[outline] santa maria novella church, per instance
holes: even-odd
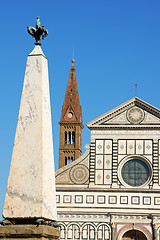
[[[101,116],[86,124],[91,132],[91,143],[85,146],[86,151],[82,156],[82,133],[83,127],[81,106],[80,103],[75,68],[73,59],[60,120],[59,167],[56,173],[56,196],[58,220],[61,232],[60,240],[129,240],[133,239],[138,240],[160,240],[160,136],[160,110],[140,99],[135,97]]]

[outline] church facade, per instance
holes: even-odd
[[[58,220],[60,224],[61,234],[61,239],[102,240],[129,240],[133,239],[142,240],[160,239],[160,141],[160,110],[156,108],[136,97],[110,111],[90,122],[87,125],[91,132],[91,143],[85,147],[87,151],[77,159],[57,170],[56,175],[57,206]],[[68,143],[66,141],[66,148]]]

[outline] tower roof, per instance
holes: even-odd
[[[78,88],[75,69],[74,62],[76,61],[72,60],[72,63],[69,78],[66,91],[64,102],[63,104],[61,116],[60,123],[63,122],[77,122],[82,123],[82,113],[80,104]]]

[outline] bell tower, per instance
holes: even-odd
[[[81,156],[82,152],[82,130],[84,126],[83,127],[82,118],[82,113],[79,98],[78,88],[75,69],[74,62],[76,61],[72,60],[72,64],[71,68],[67,87],[64,101],[62,109],[61,118],[59,123],[60,127],[60,132],[59,153],[59,168],[60,168],[72,162]]]

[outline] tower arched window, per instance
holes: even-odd
[[[70,157],[68,157],[68,165],[70,162]]]
[[[65,131],[65,144],[67,144],[67,131]]]
[[[73,157],[65,157],[65,165],[67,165],[73,162]]]
[[[69,130],[68,139],[68,144],[71,144],[71,132]]]
[[[69,164],[68,163],[67,157],[65,157],[65,165]]]
[[[75,142],[75,132],[73,130],[72,135],[72,144],[76,143]]]

